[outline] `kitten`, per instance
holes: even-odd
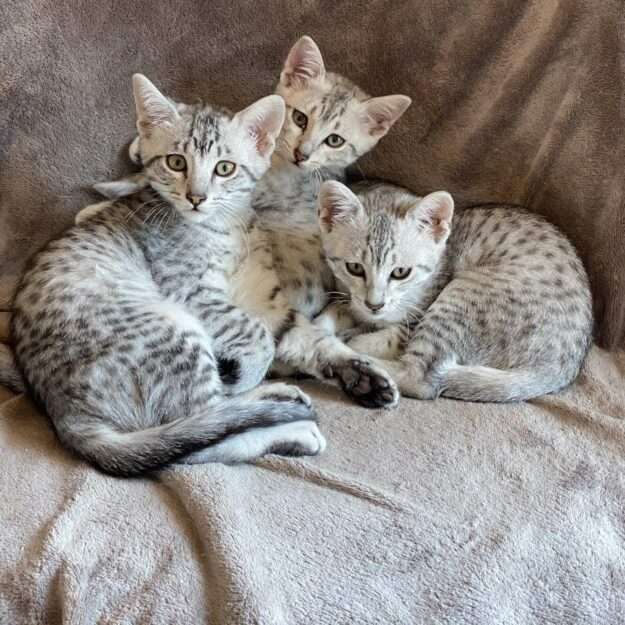
[[[235,115],[211,106],[173,105],[142,75],[132,77],[148,189],[97,211],[49,245],[31,261],[15,296],[11,333],[17,362],[31,391],[47,412],[62,443],[109,474],[129,476],[156,469],[175,461],[197,462],[250,460],[268,452],[316,454],[325,447],[307,397],[298,388],[279,383],[256,388],[274,357],[273,337],[264,324],[233,305],[228,295],[229,281],[245,252],[244,239],[255,181],[266,171],[284,116],[284,104],[277,95],[264,98]],[[218,369],[218,358],[235,359],[237,383],[228,389]]]
[[[355,349],[382,359],[380,363],[392,373],[403,394],[427,400],[441,395],[464,400],[502,402],[528,399],[566,387],[576,378],[592,340],[592,303],[588,280],[581,262],[568,238],[541,217],[517,208],[487,207],[468,209],[454,216],[453,198],[446,192],[435,192],[421,199],[406,190],[389,184],[356,185],[354,193],[337,181],[324,183],[319,200],[319,215],[324,251],[347,301],[333,303],[315,322],[329,330],[349,332],[356,325],[360,334],[348,343]]]
[[[291,49],[285,62],[276,91],[286,102],[287,114],[272,160],[272,166],[256,187],[253,204],[259,215],[258,227],[267,231],[273,251],[274,264],[279,275],[281,287],[291,306],[309,318],[316,316],[328,302],[327,291],[333,289],[333,279],[323,259],[316,216],[316,201],[321,182],[328,179],[345,180],[347,167],[372,149],[402,115],[412,101],[406,95],[392,95],[373,98],[343,76],[327,71],[319,48],[310,37],[303,36]]]
[[[390,407],[398,403],[398,393],[387,373],[345,345],[334,336],[313,325],[310,320],[323,309],[333,288],[333,277],[323,259],[316,216],[316,200],[320,183],[325,178],[344,178],[345,168],[376,145],[409,106],[410,97],[398,95],[371,98],[347,79],[326,71],[320,51],[311,37],[302,37],[292,48],[285,63],[276,92],[286,100],[287,114],[269,170],[259,181],[254,193],[253,204],[257,216],[250,230],[247,243],[250,253],[232,282],[233,296],[238,305],[263,319],[275,333],[277,345],[275,373],[286,374],[296,371],[322,379],[336,378],[347,393],[364,406]],[[141,185],[141,174],[119,181],[99,184],[96,188],[109,197],[131,192]],[[142,150],[142,140],[139,136],[130,144],[130,156],[137,164],[146,162]]]

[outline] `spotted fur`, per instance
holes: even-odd
[[[343,179],[346,167],[375,146],[410,104],[410,97],[399,95],[372,98],[347,79],[326,71],[320,51],[312,39],[303,36],[292,48],[285,63],[276,92],[286,100],[287,113],[270,169],[260,180],[254,192],[253,203],[256,215],[246,243],[249,254],[232,281],[233,297],[242,308],[260,317],[274,334],[276,345],[274,372],[285,374],[297,371],[323,379],[336,378],[346,392],[363,405],[391,407],[397,403],[398,393],[388,374],[329,333],[311,323],[312,318],[327,304],[334,281],[322,255],[316,215],[316,200],[320,183],[325,179]],[[99,191],[116,198],[141,184],[143,173],[130,178],[98,186]],[[130,145],[130,155],[135,162],[146,164],[142,151],[142,140],[139,136]],[[346,142],[338,148],[332,148],[323,142],[333,133],[340,133]],[[292,117],[295,110],[306,113],[308,120],[305,130],[298,126]]]
[[[315,323],[351,337],[350,346],[374,357],[393,374],[403,394],[425,399],[443,396],[476,401],[519,401],[562,389],[576,378],[591,342],[593,320],[589,283],[582,264],[570,241],[545,219],[518,208],[500,206],[475,208],[453,215],[453,200],[447,192],[436,192],[422,199],[401,188],[386,184],[358,185],[354,193],[338,182],[325,183],[319,200],[324,249],[343,294]]]
[[[265,324],[237,307],[229,294],[230,280],[245,253],[245,238],[251,215],[250,202],[255,182],[266,171],[284,115],[284,104],[278,96],[266,97],[236,115],[210,106],[172,104],[144,76],[136,75],[133,80],[147,189],[83,215],[79,223],[35,256],[16,293],[12,323],[12,338],[19,367],[35,398],[44,406],[62,443],[108,473],[133,476],[177,461],[205,459],[222,461],[247,460],[277,449],[297,449],[305,453],[318,453],[324,446],[307,398],[295,387],[270,385],[257,388],[274,356],[273,336]],[[235,376],[227,385],[219,375],[220,361],[236,360]],[[227,177],[216,176],[220,160],[236,163],[236,171]],[[251,439],[256,431],[262,444],[253,445],[231,442],[239,432]],[[174,169],[170,154],[185,158],[185,171]],[[269,426],[301,422],[295,429]],[[201,455],[212,444],[214,449]]]
[[[312,39],[303,36],[292,48],[285,63],[276,92],[286,100],[287,113],[270,169],[256,187],[253,202],[258,217],[250,237],[255,243],[249,263],[241,273],[243,297],[269,301],[269,306],[293,311],[293,328],[283,333],[277,345],[275,371],[282,373],[303,372],[322,378],[335,375],[347,392],[363,405],[390,407],[398,401],[396,389],[386,373],[310,321],[327,303],[335,281],[322,255],[316,215],[316,201],[320,184],[324,179],[345,179],[345,168],[376,145],[410,104],[410,98],[400,95],[372,98],[346,78],[326,71],[320,51]],[[325,142],[331,134],[339,134],[345,142],[338,148],[331,147]],[[296,124],[295,112],[306,115],[306,127]],[[271,281],[263,268],[273,267]],[[263,291],[259,285],[270,281],[271,287]]]
[[[310,37],[302,37],[292,48],[285,62],[276,91],[285,100],[287,112],[270,170],[264,175],[256,188],[253,203],[259,217],[257,227],[265,231],[271,248],[274,265],[279,275],[281,288],[291,306],[309,318],[315,317],[327,302],[327,292],[333,288],[333,278],[323,259],[316,216],[316,201],[321,182],[329,179],[344,180],[346,168],[372,149],[406,110],[412,100],[405,95],[392,95],[373,98],[345,77],[326,70],[320,50]],[[340,136],[345,142],[338,148],[330,147],[326,141],[333,134]],[[297,111],[308,119],[305,128],[299,127],[294,116]]]

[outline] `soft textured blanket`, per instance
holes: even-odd
[[[27,256],[71,222],[77,209],[94,198],[84,191],[90,184],[130,170],[122,145],[132,138],[134,118],[130,85],[130,74],[141,70],[167,92],[181,99],[205,98],[237,109],[272,91],[289,46],[304,33],[316,38],[330,68],[344,73],[373,94],[407,93],[415,103],[392,132],[362,164],[363,172],[401,182],[418,192],[446,188],[462,203],[492,201],[518,202],[548,216],[569,234],[584,256],[593,284],[603,344],[616,345],[625,341],[625,247],[622,243],[625,209],[625,2],[621,0],[481,0],[477,1],[403,0],[389,2],[309,0],[301,3],[282,0],[243,3],[226,0],[95,2],[90,0],[6,0],[0,4],[0,304],[5,306]]]
[[[318,405],[329,444],[326,454],[314,459],[265,458],[255,466],[212,465],[172,468],[151,479],[121,480],[102,475],[61,449],[47,422],[24,396],[0,395],[0,621],[4,625],[106,624],[125,625],[198,624],[231,625],[369,624],[384,625],[621,625],[625,611],[625,384],[625,354],[610,355],[595,348],[578,384],[563,394],[524,404],[502,406],[404,400],[395,412],[368,411],[346,404],[336,392],[308,385]]]

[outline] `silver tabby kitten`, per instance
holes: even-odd
[[[276,91],[286,102],[287,114],[272,160],[272,166],[256,187],[253,204],[259,215],[258,227],[267,231],[282,289],[292,307],[309,317],[314,317],[327,304],[327,291],[333,289],[333,279],[323,259],[316,216],[316,203],[320,185],[324,179],[344,180],[346,168],[372,149],[412,103],[409,97],[402,95],[371,97],[345,77],[326,70],[320,50],[311,38],[304,36],[293,46],[286,59]]]
[[[295,370],[321,379],[336,378],[348,394],[365,406],[393,406],[399,400],[397,390],[388,375],[335,337],[309,321],[328,303],[328,292],[333,289],[333,277],[323,259],[316,216],[316,199],[322,178],[343,178],[345,168],[376,145],[410,104],[410,97],[399,95],[371,98],[345,78],[326,71],[319,49],[311,38],[303,37],[292,48],[285,63],[276,91],[287,103],[287,114],[269,170],[259,181],[254,194],[253,204],[257,217],[250,229],[247,244],[250,253],[233,280],[234,298],[241,307],[262,318],[276,336],[278,372],[287,373]],[[96,185],[99,191],[110,197],[131,193],[142,186],[142,173],[118,181]],[[137,163],[145,162],[140,135],[130,146],[130,157]]]
[[[284,116],[284,104],[278,96],[265,97],[236,115],[208,106],[173,105],[142,75],[134,75],[133,84],[148,189],[124,201],[110,203],[52,242],[31,261],[14,300],[12,335],[16,358],[33,395],[43,404],[62,443],[108,473],[133,476],[178,460],[192,462],[249,460],[269,451],[312,455],[322,450],[325,443],[315,424],[309,401],[296,387],[279,384],[257,387],[274,357],[273,337],[264,325],[232,304],[228,284],[245,251],[244,240],[255,181],[266,171]],[[236,379],[230,387],[222,379],[232,372],[218,371],[220,361],[237,361]]]
[[[404,395],[425,399],[443,396],[472,401],[520,401],[558,390],[574,381],[591,343],[593,321],[589,283],[581,261],[567,238],[541,217],[519,209],[500,206],[468,209],[455,215],[452,196],[440,191],[421,198],[402,188],[386,184],[357,185],[354,193],[339,182],[326,182],[322,188],[318,207],[324,250],[342,291],[344,301],[332,304],[315,322],[328,329],[357,336],[350,341],[351,347],[375,357],[391,372]]]

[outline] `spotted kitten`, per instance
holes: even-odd
[[[208,106],[172,105],[144,76],[136,75],[133,81],[147,190],[93,212],[36,256],[26,272],[15,297],[11,332],[17,361],[32,393],[46,409],[63,444],[112,475],[135,475],[175,462],[246,461],[268,452],[315,454],[323,449],[324,441],[316,426],[308,398],[296,388],[278,383],[257,388],[274,356],[273,337],[263,323],[234,306],[229,296],[229,280],[240,262],[255,181],[266,171],[284,116],[284,104],[277,95],[264,98],[236,115]],[[229,387],[217,363],[236,359],[236,379]]]
[[[265,230],[273,252],[273,259],[283,292],[293,308],[311,319],[327,304],[327,291],[333,289],[333,279],[323,259],[316,216],[316,202],[321,181],[329,179],[344,180],[346,168],[372,149],[412,103],[409,97],[402,95],[371,97],[345,77],[326,70],[320,50],[310,37],[304,36],[292,48],[285,62],[276,91],[286,102],[287,113],[270,168],[256,187],[253,204],[259,215],[258,228]]]
[[[454,216],[452,196],[442,191],[420,198],[399,187],[386,184],[357,185],[354,193],[337,181],[324,183],[319,200],[319,215],[325,253],[347,301],[333,303],[315,322],[329,329],[358,335],[349,342],[353,348],[376,357],[393,375],[403,394],[423,399],[443,396],[466,400],[498,402],[524,400],[558,390],[575,380],[590,345],[593,321],[588,280],[581,261],[565,236],[542,218],[517,208],[487,207],[468,209]]]
[[[385,371],[372,364],[332,335],[313,325],[310,320],[328,303],[328,292],[333,289],[334,279],[323,259],[316,216],[316,200],[320,183],[325,178],[343,178],[346,167],[375,146],[408,107],[411,98],[399,95],[372,98],[345,78],[326,71],[319,49],[311,38],[303,37],[290,49],[276,92],[286,100],[287,114],[269,170],[259,181],[254,193],[253,204],[257,216],[250,230],[247,243],[250,253],[232,282],[235,301],[244,309],[262,318],[276,337],[277,372],[284,373],[298,371],[323,379],[335,377],[348,394],[365,406],[394,406],[398,399],[397,390]],[[109,196],[122,195],[141,187],[141,174],[120,181],[98,185],[98,190]],[[144,162],[141,137],[130,145],[130,156],[138,163]]]

